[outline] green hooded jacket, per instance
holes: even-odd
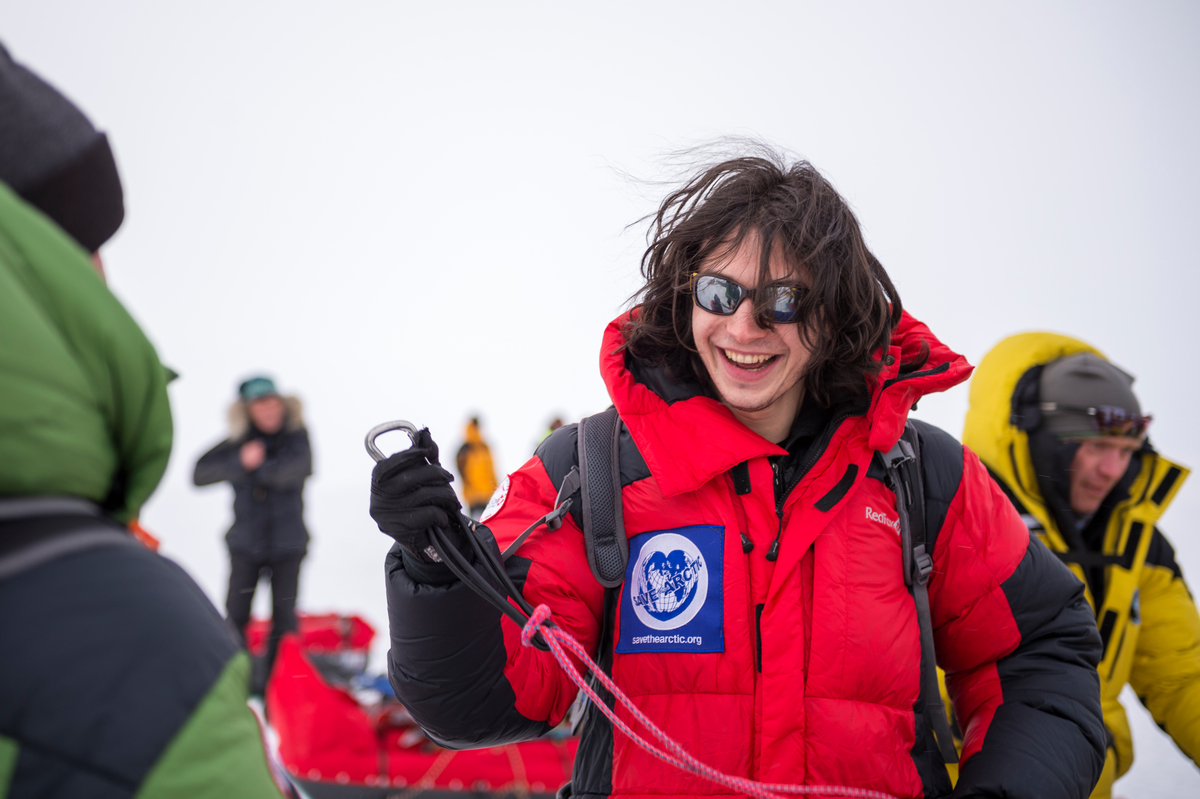
[[[0,799],[55,784],[54,796],[96,795],[90,786],[133,799],[280,797],[282,779],[269,765],[256,720],[246,703],[250,661],[203,593],[177,565],[129,541],[75,553],[0,579],[0,768]],[[0,182],[0,502],[51,494],[93,500],[121,524],[134,518],[165,472],[173,438],[165,371],[152,345],[93,268],[86,253],[53,223]]]
[[[166,372],[150,342],[93,268],[87,254],[38,211],[21,201],[8,187],[0,183],[0,496],[57,494],[81,497],[97,502],[123,523],[133,519],[165,472],[172,441],[172,424],[166,388]]]

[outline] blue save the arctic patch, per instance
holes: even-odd
[[[724,648],[723,629],[723,526],[700,525],[639,534],[629,539],[630,550],[620,611],[620,636],[615,650],[622,653],[659,652],[722,652]]]

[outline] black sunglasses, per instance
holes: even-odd
[[[734,314],[744,299],[750,298],[752,302],[759,291],[767,291],[770,298],[767,312],[772,322],[783,324],[797,322],[799,317],[799,305],[804,289],[797,286],[777,285],[759,289],[749,289],[730,279],[716,275],[702,275],[694,271],[690,275],[689,289],[697,306],[711,313],[724,316]]]

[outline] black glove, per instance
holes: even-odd
[[[429,528],[436,527],[447,533],[448,539],[461,551],[460,503],[450,485],[454,477],[439,464],[437,447],[426,428],[419,431],[413,446],[378,463],[372,473],[370,513],[382,532],[392,536],[409,557],[424,563],[435,562],[428,532]]]

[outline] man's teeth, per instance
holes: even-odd
[[[774,355],[762,354],[741,354],[726,350],[723,350],[724,355],[731,361],[739,364],[752,366],[761,365],[775,357]]]

